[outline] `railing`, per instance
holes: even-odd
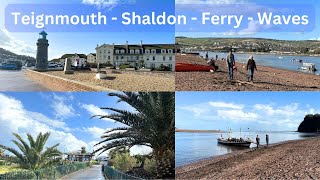
[[[89,162],[85,163],[78,163],[63,165],[50,168],[43,169],[35,171],[23,170],[19,171],[15,171],[0,175],[0,179],[9,179],[16,180],[14,179],[21,180],[19,179],[28,180],[39,180],[43,179],[50,180],[54,180],[62,177],[69,174],[85,168],[90,166]]]
[[[142,180],[144,179],[140,178],[130,175],[124,173],[116,170],[109,166],[105,165],[103,165],[102,169],[104,176],[106,176],[108,179],[113,180],[128,180],[126,179],[135,180]]]

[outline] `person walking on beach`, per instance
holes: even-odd
[[[269,142],[269,136],[270,135],[266,134],[266,142],[268,148]]]
[[[208,60],[209,56],[208,55],[208,51],[206,54],[206,60]]]
[[[257,149],[259,148],[260,144],[260,139],[258,135],[257,135],[256,139]]]
[[[216,55],[216,62],[218,59],[218,55]]]
[[[253,58],[253,56],[250,56],[248,61],[247,64],[247,68],[246,68],[248,72],[247,80],[248,82],[252,81],[253,82],[254,69],[255,70],[257,70],[256,64]]]
[[[233,69],[235,65],[235,60],[234,56],[232,52],[232,50],[231,50],[228,55],[226,60],[228,68],[229,78],[229,80],[233,80]]]
[[[212,58],[206,63],[210,64],[208,65],[211,66],[213,71],[216,71],[218,68],[219,67],[215,65],[215,62],[213,58]]]

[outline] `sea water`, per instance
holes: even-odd
[[[240,137],[240,132],[228,133],[220,134],[222,133],[188,133],[178,132],[175,136],[175,147],[176,167],[188,164],[204,159],[229,153],[249,148],[242,147],[230,146],[222,145],[217,143],[217,138],[221,137],[221,134],[224,138],[233,137]],[[265,146],[266,142],[266,134],[270,135],[269,136],[269,144],[284,142],[284,141],[293,140],[303,139],[316,136],[316,134],[301,133],[295,132],[288,132],[283,131],[279,132],[242,132],[241,137],[245,138],[249,138],[254,142],[257,135],[260,137],[260,144]],[[257,145],[252,143],[251,148],[255,147]]]
[[[245,63],[247,63],[248,60],[251,55],[253,55],[255,62],[256,60],[257,67],[259,70],[259,65],[263,66],[267,66],[277,68],[289,70],[299,71],[307,73],[313,73],[315,72],[307,71],[302,71],[300,68],[302,67],[302,63],[299,63],[299,59],[306,63],[314,63],[316,66],[316,68],[320,69],[320,57],[310,56],[291,56],[287,55],[271,54],[267,53],[263,54],[247,54],[234,53],[235,58],[236,62]],[[209,59],[210,58],[216,58],[217,54],[220,61],[223,57],[225,60],[228,54],[229,53],[212,52],[208,52]],[[206,52],[200,52],[200,56],[206,57]],[[315,74],[320,74],[320,71],[316,71]]]

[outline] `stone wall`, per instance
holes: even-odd
[[[26,75],[31,79],[37,82],[38,82],[47,88],[53,91],[64,92],[89,92],[93,91],[94,92],[102,91],[106,91],[110,92],[115,90],[105,89],[101,87],[100,87],[88,85],[80,82],[69,80],[59,77],[54,76],[47,74],[30,70],[26,70]]]

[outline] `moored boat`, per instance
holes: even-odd
[[[238,138],[229,138],[225,139],[223,138],[219,138],[217,139],[218,143],[231,146],[235,146],[250,147],[250,146],[252,142],[248,137],[248,139]]]

